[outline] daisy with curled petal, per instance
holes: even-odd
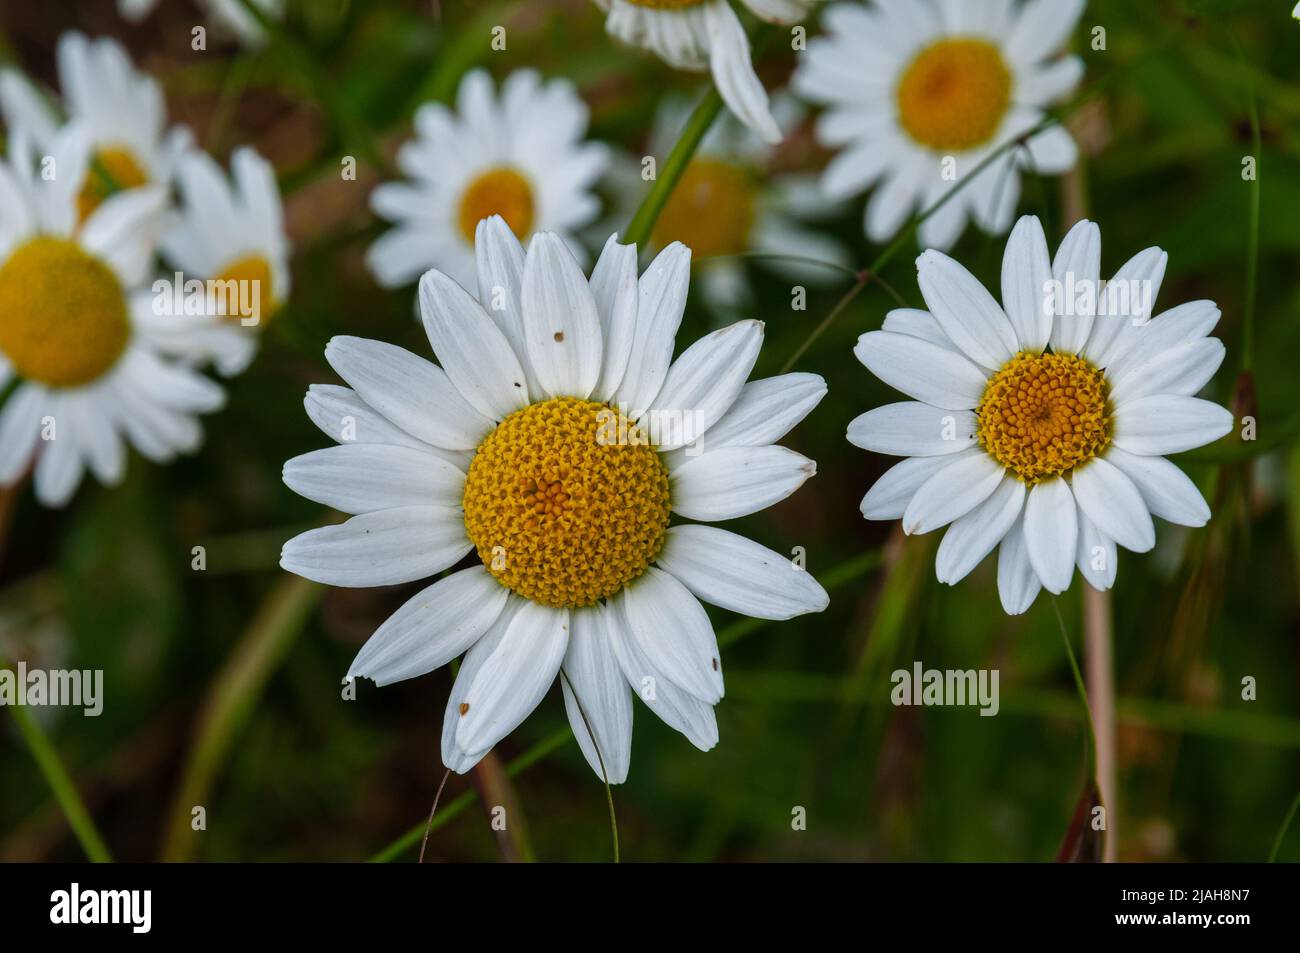
[[[441,754],[448,768],[465,773],[535,708],[560,673],[569,719],[592,770],[621,783],[629,767],[634,691],[664,721],[705,751],[719,740],[713,708],[724,695],[720,653],[701,600],[760,618],[781,619],[825,608],[828,596],[811,575],[774,551],[715,526],[670,523],[670,513],[710,523],[757,512],[789,496],[816,470],[813,462],[776,444],[826,393],[818,375],[794,374],[745,383],[761,346],[762,324],[747,320],[710,334],[671,359],[687,293],[690,252],[677,244],[663,251],[638,279],[636,249],[609,238],[589,282],[558,235],[539,233],[525,252],[502,218],[493,217],[477,227],[478,298],[437,270],[423,276],[419,296],[424,326],[441,367],[391,344],[335,337],[325,356],[350,387],[313,387],[306,396],[309,416],[341,445],[288,461],[285,484],[308,498],[355,515],[340,525],[311,530],[284,545],[282,567],[325,584],[362,587],[403,583],[437,574],[474,552],[475,564],[437,580],[394,613],[365,644],[347,674],[385,684],[427,673],[465,653],[446,709]],[[693,419],[699,445],[687,446],[686,429],[662,423]]]
[[[281,201],[273,167],[252,148],[242,147],[231,156],[232,176],[230,180],[207,153],[194,152],[182,159],[177,176],[183,206],[174,224],[161,238],[162,255],[178,270],[180,281],[204,281],[207,293],[201,308],[175,307],[187,300],[181,295],[161,294],[137,301],[139,322],[149,328],[162,348],[195,364],[212,360],[223,377],[244,371],[256,352],[258,332],[290,295],[289,245],[284,231]]]
[[[166,128],[165,106],[161,90],[154,77],[135,69],[122,46],[110,38],[89,39],[78,31],[62,34],[57,49],[59,82],[67,118],[86,128],[92,142],[92,175],[88,175],[78,198],[79,217],[84,220],[110,193],[147,184],[169,186],[179,158],[192,147],[192,136],[187,127]],[[52,107],[46,96],[15,70],[0,72],[0,108],[9,127],[23,126],[35,140],[36,147],[47,152],[63,120]]]
[[[466,74],[459,87],[454,111],[439,103],[425,103],[415,114],[416,139],[404,144],[396,157],[399,168],[414,181],[379,184],[370,197],[373,211],[396,225],[371,245],[366,261],[381,285],[392,287],[407,283],[434,267],[469,287],[476,281],[475,238],[478,222],[493,215],[501,216],[521,241],[540,231],[553,231],[567,241],[599,214],[599,202],[592,189],[606,168],[608,153],[602,144],[584,141],[589,111],[570,82],[558,79],[546,81],[535,70],[517,70],[504,80],[498,97],[489,74],[480,68]]]
[[[606,13],[606,31],[624,42],[649,49],[674,68],[691,71],[710,70],[718,92],[732,113],[762,138],[772,144],[781,141],[782,133],[769,107],[767,94],[752,66],[748,36],[729,0],[594,0]],[[788,25],[801,21],[817,0],[740,0],[743,6],[765,21]]]
[[[1080,57],[1056,55],[1069,38],[1084,8],[1082,0],[876,0],[872,3],[844,2],[827,7],[822,20],[828,35],[814,39],[801,59],[792,84],[796,92],[827,107],[815,128],[821,144],[842,150],[826,167],[821,184],[829,196],[844,198],[876,186],[865,210],[865,233],[876,243],[894,237],[912,213],[931,206],[954,187],[950,170],[960,179],[1005,144],[1019,138],[1042,121],[1045,107],[1063,100],[1078,84],[1084,69]],[[1019,200],[1021,168],[1041,174],[1061,174],[1076,164],[1077,147],[1066,129],[1053,124],[1005,153],[919,226],[921,247],[947,249],[958,239],[970,218],[991,235],[1007,231]]]
[[[851,262],[847,249],[838,241],[808,227],[806,222],[836,214],[839,204],[825,200],[812,175],[794,172],[769,172],[775,161],[774,149],[729,115],[712,125],[664,207],[649,240],[652,247],[663,248],[676,241],[692,249],[698,279],[702,280],[704,298],[715,311],[727,313],[751,302],[744,253],[755,252],[759,263],[791,280],[821,285],[838,279]],[[687,99],[670,98],[661,105],[651,140],[652,153],[666,158],[691,112]],[[803,110],[791,97],[777,95],[772,109],[783,131],[792,131],[803,119]]]
[[[36,458],[35,492],[45,505],[61,506],[71,497],[87,468],[105,485],[120,482],[125,468],[124,439],[149,458],[161,462],[198,447],[202,431],[194,415],[219,408],[224,396],[218,386],[195,372],[163,359],[145,331],[134,324],[130,295],[149,279],[156,229],[166,198],[158,186],[144,186],[108,197],[80,222],[79,197],[92,150],[87,130],[72,123],[54,136],[49,146],[54,178],[44,178],[24,129],[11,130],[9,162],[0,165],[0,392],[12,390],[0,411],[0,486],[15,483]]]
[[[1168,257],[1154,246],[1134,255],[1101,289],[1099,229],[1092,222],[1079,221],[1050,260],[1041,224],[1029,215],[1018,222],[1008,241],[1002,267],[1002,305],[964,267],[938,251],[925,251],[918,260],[918,281],[929,311],[902,309],[888,313],[882,330],[863,334],[854,353],[877,377],[914,399],[869,410],[849,424],[848,441],[867,450],[908,457],[885,473],[861,501],[867,519],[901,519],[905,533],[924,533],[951,524],[936,554],[938,580],[955,585],[998,546],[998,585],[1003,607],[1010,615],[1025,612],[1042,588],[1057,594],[1069,587],[1075,568],[1098,590],[1110,589],[1116,576],[1116,546],[1143,553],[1155,545],[1153,515],[1183,526],[1204,526],[1211,512],[1193,482],[1163,455],[1193,449],[1230,432],[1234,419],[1224,407],[1194,396],[1209,382],[1225,356],[1224,344],[1210,335],[1221,313],[1211,301],[1196,301],[1150,316]]]

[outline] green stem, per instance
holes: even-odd
[[[1095,743],[1096,731],[1086,688],[1057,600],[1054,596],[1051,601],[1061,634],[1079,698],[1086,716],[1088,731],[1086,741],[1089,765],[1089,777],[1095,775]]]
[[[566,672],[561,667],[560,674],[572,695],[577,706],[585,728],[597,756],[606,793],[609,812],[613,847],[614,863],[620,863],[620,854],[618,829],[611,787],[608,777],[607,771],[599,745],[578,694]]]
[[[21,704],[10,708],[12,717],[33,757],[51,789],[64,815],[88,858],[94,863],[111,863],[112,858],[87,809],[53,744],[27,708]]]
[[[1253,88],[1248,91],[1250,120],[1252,135],[1252,151],[1255,162],[1254,175],[1248,186],[1249,190],[1246,282],[1243,318],[1241,368],[1243,372],[1251,371],[1253,364],[1254,334],[1257,288],[1261,202],[1260,188],[1262,140],[1257,100]],[[1237,48],[1244,62],[1244,54]]]
[[[1269,864],[1275,862],[1286,835],[1300,805],[1300,790],[1293,800],[1273,843],[1268,859]]]

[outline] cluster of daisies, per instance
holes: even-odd
[[[195,450],[201,441],[200,415],[220,408],[224,391],[202,372],[209,363],[225,376],[242,371],[255,353],[258,329],[290,291],[279,192],[270,165],[249,148],[235,151],[231,177],[195,146],[187,128],[168,127],[161,90],[153,78],[137,70],[117,42],[70,33],[61,38],[57,52],[59,90],[43,90],[13,69],[0,73],[0,99],[8,150],[0,162],[0,394],[0,485],[10,485],[34,469],[34,491],[45,505],[63,506],[88,471],[104,484],[117,484],[124,475],[128,445],[158,463]]]

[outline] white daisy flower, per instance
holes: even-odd
[[[1192,449],[1227,435],[1234,423],[1226,408],[1194,396],[1208,383],[1224,358],[1224,345],[1210,334],[1221,314],[1212,301],[1192,301],[1149,318],[1168,258],[1159,248],[1148,248],[1131,258],[1100,291],[1100,235],[1096,224],[1082,220],[1069,232],[1051,261],[1040,221],[1027,215],[1018,222],[1008,241],[1002,267],[1002,306],[965,268],[939,251],[928,250],[918,258],[918,281],[929,311],[901,309],[888,313],[881,330],[862,335],[854,353],[877,377],[914,399],[869,410],[849,424],[848,440],[865,449],[907,458],[884,474],[861,501],[867,519],[901,519],[906,533],[925,533],[952,523],[937,552],[938,580],[955,585],[999,545],[998,584],[1004,610],[1014,615],[1030,607],[1041,587],[1058,594],[1069,587],[1075,567],[1095,589],[1109,589],[1116,577],[1116,546],[1143,553],[1155,545],[1153,515],[1183,526],[1204,526],[1211,514],[1194,483],[1163,455]]]
[[[290,292],[289,245],[284,231],[281,201],[273,167],[250,147],[237,149],[231,160],[233,179],[228,179],[214,160],[205,153],[194,152],[182,159],[177,176],[183,205],[173,227],[163,234],[161,248],[165,259],[179,271],[170,280],[174,286],[179,282],[203,281],[206,293],[201,308],[175,306],[193,300],[181,295],[158,294],[150,301],[142,301],[138,321],[149,327],[162,348],[195,364],[212,360],[220,374],[228,376],[244,371],[257,350],[258,332],[286,300]]]
[[[826,393],[821,377],[799,373],[745,383],[761,346],[762,324],[747,320],[710,334],[670,360],[689,282],[689,250],[676,244],[660,254],[638,280],[636,249],[609,239],[589,282],[558,235],[538,233],[526,253],[501,217],[478,225],[478,300],[441,271],[430,271],[420,282],[420,311],[440,367],[393,345],[350,337],[333,338],[325,355],[349,387],[313,386],[305,398],[308,414],[339,446],[294,458],[285,467],[285,484],[310,499],[355,515],[345,523],[307,532],[284,545],[282,567],[321,583],[357,587],[399,584],[438,574],[475,552],[475,565],[443,577],[405,603],[365,644],[347,674],[383,684],[422,675],[466,653],[446,708],[441,751],[446,766],[463,774],[534,709],[560,673],[569,720],[592,770],[621,783],[629,767],[633,694],[703,751],[719,740],[713,708],[724,694],[717,640],[700,600],[760,618],[783,619],[826,607],[823,587],[789,559],[727,530],[700,524],[669,525],[671,514],[710,523],[757,512],[787,497],[815,472],[814,462],[776,444]]]
[[[1042,122],[1045,108],[1063,99],[1079,84],[1084,62],[1076,56],[1055,57],[1078,23],[1085,0],[877,0],[873,3],[838,3],[826,9],[822,21],[829,35],[814,39],[801,57],[792,88],[810,100],[828,106],[815,128],[821,144],[843,150],[826,166],[821,185],[830,197],[845,198],[876,186],[865,212],[865,232],[877,244],[894,237],[913,212],[931,206],[992,153]],[[1002,234],[1010,226],[1020,195],[1020,169],[1059,175],[1074,166],[1078,150],[1067,130],[1055,124],[1032,136],[1024,146],[1009,149],[919,227],[921,247],[946,249],[956,242],[970,218],[989,234]]]
[[[164,360],[146,332],[134,324],[131,294],[143,294],[153,260],[153,242],[166,197],[158,186],[139,187],[108,197],[80,224],[79,199],[92,149],[87,130],[72,123],[54,136],[44,168],[56,170],[52,179],[39,174],[36,154],[23,129],[12,130],[8,163],[0,165],[0,393],[10,392],[0,412],[0,486],[16,483],[36,458],[35,492],[45,505],[61,506],[71,497],[87,467],[103,484],[119,483],[125,468],[124,439],[152,460],[165,461],[199,446],[202,431],[195,415],[221,406],[222,389],[197,373]]]
[[[826,200],[813,175],[795,172],[772,172],[776,150],[729,115],[715,123],[703,140],[660,214],[649,241],[656,250],[677,241],[691,248],[705,300],[715,311],[727,313],[752,303],[744,253],[757,252],[757,262],[793,281],[820,286],[840,279],[852,262],[848,250],[835,239],[807,226],[806,221],[826,218],[840,211],[840,203]],[[669,98],[661,106],[651,138],[651,152],[661,159],[667,156],[692,111],[688,99]],[[782,130],[789,134],[804,117],[800,106],[788,96],[776,96],[772,109]]]
[[[148,184],[169,186],[179,158],[193,147],[189,128],[178,126],[167,129],[165,105],[160,87],[153,77],[135,69],[123,47],[111,38],[88,39],[79,32],[67,32],[60,38],[56,52],[63,113],[86,130],[91,138],[93,175],[87,177],[77,204],[83,220],[112,192]],[[50,98],[15,70],[0,71],[0,108],[9,127],[24,127],[33,138],[37,148],[48,152],[64,118],[52,104]]]
[[[772,143],[781,141],[781,131],[769,107],[768,95],[753,68],[746,31],[729,0],[594,0],[606,13],[606,32],[630,44],[650,50],[675,69],[711,72],[717,90],[730,111],[762,138]],[[781,24],[794,24],[803,19],[817,0],[740,0],[744,7],[763,20]]]
[[[381,285],[392,287],[410,282],[430,268],[438,268],[462,285],[472,286],[476,279],[475,238],[478,222],[495,214],[502,217],[521,241],[540,231],[556,232],[577,251],[574,234],[597,217],[600,205],[593,189],[606,167],[608,155],[604,145],[584,141],[589,111],[570,82],[558,79],[545,82],[535,70],[517,70],[506,78],[497,97],[489,74],[481,69],[468,72],[461,81],[454,111],[439,103],[426,103],[415,114],[416,139],[403,145],[396,158],[400,169],[414,181],[381,184],[370,195],[375,213],[397,225],[371,245],[366,260]]]
[[[245,46],[258,47],[265,43],[266,33],[258,19],[245,8],[241,0],[198,0],[218,29],[229,33]],[[146,17],[157,7],[159,0],[118,0],[118,9],[120,16],[135,23]],[[272,19],[281,19],[284,11],[284,0],[252,0],[252,4]]]

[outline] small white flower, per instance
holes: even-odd
[[[45,505],[61,506],[73,495],[86,467],[105,485],[119,482],[125,470],[124,439],[153,461],[162,462],[197,448],[203,435],[195,414],[215,410],[223,403],[222,389],[201,375],[163,359],[147,330],[135,324],[132,295],[150,297],[147,285],[165,193],[157,185],[134,188],[106,198],[81,222],[78,204],[92,149],[86,128],[72,123],[54,135],[48,147],[58,172],[53,178],[42,177],[37,157],[24,128],[10,129],[8,164],[0,164],[0,391],[14,387],[0,411],[0,486],[15,483],[36,458],[35,491]]]
[[[135,69],[122,46],[108,37],[89,40],[78,31],[62,34],[56,51],[63,110],[55,109],[48,96],[15,70],[0,71],[0,108],[9,127],[25,127],[38,149],[47,152],[65,119],[77,122],[90,136],[95,174],[88,177],[80,196],[79,209],[84,220],[110,192],[149,184],[169,187],[179,158],[192,148],[192,135],[187,127],[166,128],[165,102],[155,78]]]
[[[390,344],[348,337],[331,340],[325,356],[350,387],[312,386],[305,399],[310,418],[342,445],[295,458],[285,465],[285,484],[310,499],[356,516],[340,525],[311,530],[284,545],[282,567],[325,584],[360,587],[406,583],[440,573],[476,551],[475,564],[440,579],[410,599],[365,644],[347,674],[384,684],[425,674],[465,653],[445,714],[441,753],[447,767],[465,773],[535,708],[560,673],[570,723],[591,767],[614,783],[625,780],[630,758],[633,694],[703,751],[719,740],[713,708],[724,695],[719,646],[700,600],[760,618],[783,619],[826,607],[823,587],[791,560],[741,536],[704,524],[669,525],[670,514],[713,523],[757,512],[792,494],[815,470],[814,462],[776,444],[826,393],[818,375],[794,374],[745,383],[761,346],[762,324],[746,320],[708,335],[671,360],[689,282],[689,249],[670,245],[638,279],[636,249],[610,237],[589,281],[557,235],[538,233],[525,252],[501,217],[478,225],[478,299],[440,271],[423,276],[419,296],[424,326],[441,367]],[[583,714],[600,747],[592,747]]]
[[[718,313],[732,313],[752,302],[743,254],[753,252],[757,263],[801,284],[820,285],[840,280],[852,261],[843,244],[804,223],[836,214],[840,203],[828,201],[818,188],[815,176],[792,172],[772,172],[776,150],[731,116],[724,116],[711,127],[661,213],[649,240],[652,248],[662,248],[676,240],[692,249],[698,279],[702,282],[705,301]],[[651,150],[662,163],[691,113],[687,99],[670,98],[661,105],[651,140]],[[781,129],[789,133],[804,118],[800,106],[789,96],[777,96],[773,110]]]
[[[1210,380],[1225,356],[1224,344],[1209,335],[1221,314],[1212,301],[1195,301],[1150,317],[1168,257],[1158,248],[1148,248],[1128,260],[1100,292],[1100,235],[1096,224],[1082,220],[1069,232],[1051,261],[1040,221],[1027,215],[1018,222],[1008,241],[1002,266],[1002,306],[965,268],[939,251],[925,251],[918,259],[918,281],[929,311],[901,309],[888,313],[881,330],[862,335],[854,353],[877,377],[914,399],[869,410],[849,424],[848,440],[865,449],[907,458],[884,474],[861,501],[867,519],[901,519],[905,533],[924,533],[951,524],[937,552],[938,580],[955,585],[999,545],[998,582],[1003,608],[1012,615],[1026,611],[1042,587],[1058,594],[1069,587],[1075,568],[1097,589],[1110,589],[1116,574],[1117,545],[1138,553],[1154,546],[1153,515],[1184,526],[1204,526],[1211,514],[1193,481],[1163,456],[1214,442],[1233,428],[1232,414],[1217,404],[1194,397]]]
[[[284,230],[281,202],[273,167],[252,149],[244,146],[232,154],[232,179],[228,179],[214,160],[205,153],[193,152],[182,159],[177,177],[183,205],[172,227],[162,236],[162,254],[186,282],[203,281],[209,292],[204,309],[175,309],[170,303],[186,300],[180,296],[163,294],[141,303],[137,320],[150,328],[161,347],[195,364],[213,360],[219,373],[227,377],[245,370],[256,351],[259,330],[287,300],[290,290],[289,249]]]
[[[556,79],[545,82],[535,70],[518,70],[506,78],[497,97],[489,74],[482,69],[468,72],[460,83],[454,112],[438,102],[422,105],[415,115],[416,138],[402,146],[397,158],[400,169],[414,181],[380,184],[370,196],[375,213],[397,225],[371,245],[366,261],[380,283],[389,287],[410,282],[430,268],[437,268],[469,287],[475,280],[475,234],[479,220],[500,214],[521,241],[540,231],[554,231],[567,242],[599,214],[599,202],[592,188],[605,169],[608,157],[603,145],[584,141],[589,111],[569,81]]]
[[[1065,98],[1077,86],[1084,69],[1080,57],[1056,55],[1069,37],[1083,10],[1084,0],[877,0],[873,3],[836,3],[822,17],[828,35],[814,39],[801,59],[792,85],[802,96],[828,107],[815,128],[821,144],[843,150],[827,165],[821,185],[830,197],[845,198],[876,187],[865,212],[865,234],[882,243],[896,234],[912,213],[931,206],[998,148],[1024,135],[1044,118],[1044,108]],[[1074,166],[1077,147],[1066,130],[1054,124],[1003,154],[919,227],[921,247],[947,249],[957,240],[971,217],[988,234],[1002,234],[1010,225],[1020,197],[1020,169],[1059,175]]]
[[[231,34],[246,46],[255,47],[263,45],[266,39],[265,31],[255,16],[246,9],[240,0],[199,0],[200,5],[204,7],[218,28]],[[118,10],[122,17],[133,22],[143,19],[157,7],[159,0],[118,0]],[[253,5],[257,7],[270,19],[281,19],[284,11],[284,0],[252,0]]]
[[[630,44],[649,49],[674,68],[691,71],[710,70],[719,93],[732,113],[766,141],[773,143],[781,141],[781,131],[770,110],[767,94],[753,69],[747,34],[729,0],[594,0],[601,9],[607,11],[606,32]],[[762,20],[791,25],[804,18],[816,0],[739,0]]]

